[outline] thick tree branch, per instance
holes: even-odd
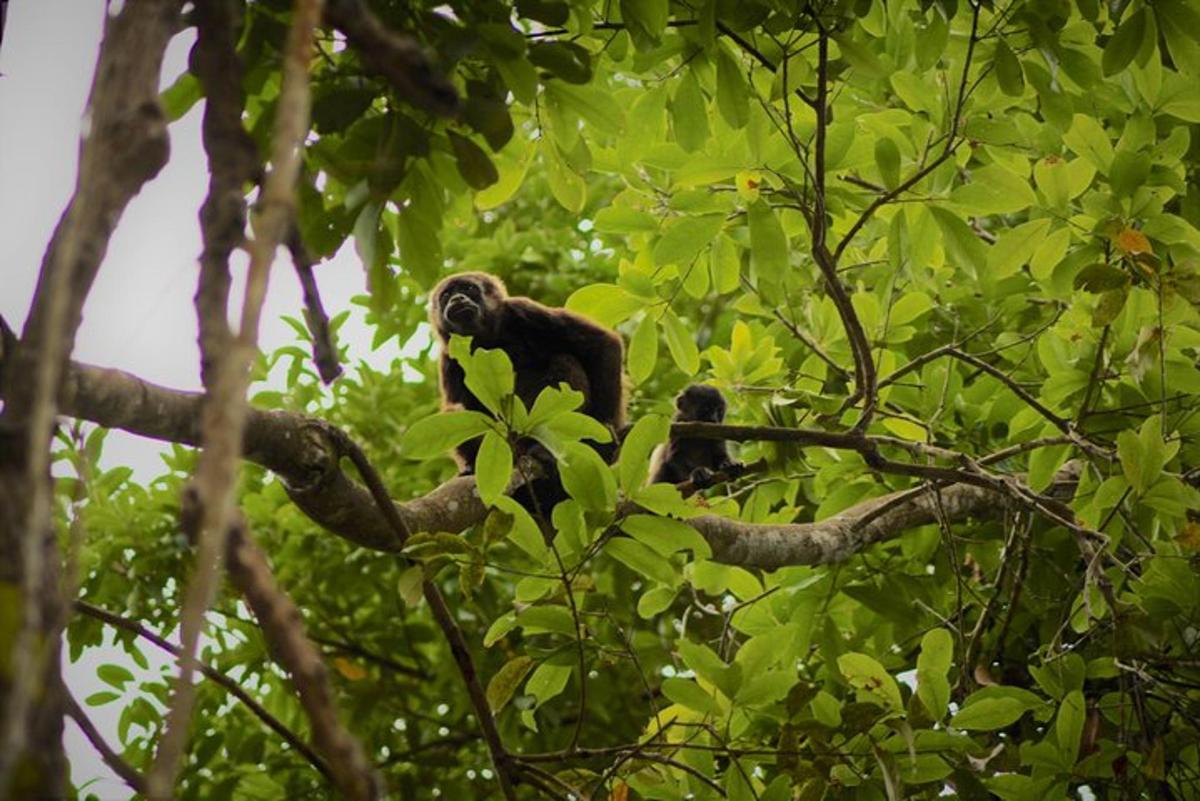
[[[0,797],[59,797],[65,794],[66,765],[62,749],[62,700],[58,678],[58,631],[62,613],[57,574],[58,557],[51,524],[49,448],[60,384],[81,321],[82,309],[114,229],[128,203],[167,161],[169,147],[165,119],[157,99],[162,57],[177,24],[180,0],[128,0],[120,12],[105,16],[104,36],[83,122],[77,181],[72,199],[60,219],[44,257],[31,307],[7,374],[21,377],[7,382],[5,407],[0,417],[0,583],[20,590],[16,636],[5,640],[0,658],[9,668],[0,675]],[[45,689],[34,698],[35,684],[40,682]]]
[[[395,552],[402,548],[402,538],[379,510],[370,492],[338,467],[346,435],[326,423],[297,414],[249,410],[244,441],[245,458],[275,471],[285,482],[290,497],[315,522],[352,543],[378,551]],[[718,561],[749,567],[775,568],[791,564],[818,564],[842,561],[871,543],[889,539],[913,527],[936,521],[926,487],[917,487],[866,501],[835,517],[815,523],[791,524],[753,524],[711,516],[690,521],[708,540]],[[123,372],[73,364],[61,403],[64,413],[158,439],[195,445],[200,396],[154,386]],[[1016,501],[1027,508],[1053,500],[1035,495],[1013,496],[1023,486],[1012,477],[978,471],[884,461],[891,472],[950,484],[941,487],[943,504],[952,523],[971,516],[994,519]],[[486,518],[487,510],[478,497],[472,477],[454,477],[424,495],[392,506],[404,531],[462,531]],[[688,423],[672,427],[678,435],[736,440],[773,440],[867,452],[894,442],[850,432],[830,432]],[[1066,510],[1059,503],[1048,511],[1059,518]]]
[[[262,628],[272,654],[289,673],[310,723],[315,744],[326,760],[340,793],[352,801],[368,801],[380,797],[381,789],[378,778],[367,761],[358,740],[341,724],[324,663],[317,649],[306,637],[300,612],[293,602],[278,586],[271,572],[265,555],[250,537],[242,519],[230,531],[227,545],[226,560],[231,580],[243,595]]]

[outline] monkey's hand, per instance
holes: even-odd
[[[717,465],[717,471],[730,479],[739,477],[745,472],[746,466],[744,463],[730,460]]]
[[[712,470],[706,467],[701,466],[693,469],[690,479],[693,486],[697,489],[705,489],[711,487],[714,482],[714,474]]]

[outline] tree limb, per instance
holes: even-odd
[[[279,474],[291,498],[317,524],[357,545],[382,552],[398,552],[404,545],[367,490],[339,467],[346,435],[325,422],[293,413],[250,409],[243,441],[245,458]],[[769,569],[790,565],[831,563],[845,560],[869,544],[892,538],[911,528],[936,521],[927,488],[918,487],[867,500],[836,516],[816,523],[754,524],[709,515],[689,521],[709,542],[717,562]],[[67,414],[157,439],[195,445],[200,395],[158,387],[121,371],[72,364],[64,390],[62,409]],[[392,505],[405,530],[460,532],[486,518],[487,510],[478,497],[473,477],[454,477],[422,496]],[[951,522],[971,517],[997,518],[1014,499],[999,482],[1012,477],[929,466],[888,462],[895,472],[926,479],[950,481],[942,489],[943,504]],[[726,439],[789,440],[815,446],[836,447],[858,451],[878,445],[875,439],[851,432],[828,432],[688,423],[673,426],[675,433]]]
[[[52,526],[49,449],[60,386],[82,317],[82,309],[116,226],[127,204],[167,161],[169,149],[166,121],[157,97],[164,49],[177,28],[180,0],[129,0],[118,13],[106,14],[104,35],[84,117],[75,190],[48,245],[21,338],[14,345],[0,421],[0,586],[12,586],[19,592],[15,637],[5,638],[0,660],[9,664],[0,679],[0,797],[59,797],[65,795],[67,770],[61,742],[63,711],[58,676],[58,629],[62,616],[58,579],[58,555]]]
[[[358,741],[341,723],[324,663],[317,649],[306,637],[300,612],[293,602],[278,586],[271,572],[265,555],[252,540],[242,519],[230,531],[227,543],[226,560],[231,580],[243,595],[262,628],[272,654],[288,672],[310,723],[315,744],[326,760],[340,793],[352,801],[369,801],[380,796],[381,786]]]
[[[457,91],[449,80],[434,70],[432,63],[415,39],[391,31],[376,17],[362,0],[329,0],[325,11],[327,20],[346,37],[347,42],[359,55],[366,66],[389,82],[400,98],[422,109],[441,116],[454,116],[459,110],[459,101]]]

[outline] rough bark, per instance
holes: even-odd
[[[5,408],[0,417],[0,606],[12,619],[0,626],[0,798],[55,798],[65,796],[67,771],[61,741],[64,704],[58,672],[59,634],[63,613],[58,578],[58,558],[52,530],[49,448],[60,385],[81,319],[84,304],[115,227],[131,198],[166,164],[169,148],[165,119],[157,99],[163,53],[178,24],[180,0],[127,0],[119,14],[106,16],[104,36],[84,118],[77,185],[44,256],[32,305],[19,341],[12,344],[4,388]]]
[[[245,459],[269,468],[284,480],[291,498],[313,521],[356,545],[385,552],[399,550],[402,544],[366,489],[340,467],[343,434],[324,421],[292,413],[250,409],[243,442]],[[866,546],[938,520],[934,489],[921,492],[907,490],[867,500],[835,516],[815,523],[754,524],[709,515],[689,521],[708,541],[718,562],[769,570],[789,565],[826,564],[845,560]],[[195,445],[201,396],[156,386],[124,372],[72,364],[62,398],[63,413],[156,439]],[[459,532],[483,520],[487,511],[478,497],[473,477],[454,477],[420,497],[394,504],[407,531]],[[940,487],[941,502],[951,522],[970,518],[993,519],[1001,515],[1013,500],[996,490],[968,484],[951,484]],[[854,435],[811,433],[812,445],[851,447]],[[720,428],[721,437],[758,436],[753,429]],[[1072,473],[1065,473],[1057,493],[1069,492]],[[686,424],[688,435],[696,435],[696,424]]]

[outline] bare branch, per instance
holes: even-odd
[[[202,509],[196,565],[187,588],[180,619],[183,656],[164,730],[147,780],[150,799],[170,798],[185,744],[195,693],[192,675],[198,662],[195,656],[206,610],[211,603],[220,576],[220,557],[235,516],[234,499],[245,422],[249,369],[257,352],[258,328],[274,253],[285,238],[293,217],[295,185],[300,166],[300,154],[308,128],[310,102],[308,72],[316,27],[320,20],[323,0],[297,0],[284,56],[281,88],[274,125],[272,168],[266,179],[255,237],[249,244],[250,260],[238,333],[221,353],[205,355],[214,361],[215,372],[203,410],[203,446],[195,481]],[[223,309],[207,308],[208,315],[225,314]]]
[[[135,770],[111,748],[70,692],[64,686],[63,691],[66,714],[74,720],[86,738],[96,750],[106,765],[137,793],[145,794],[145,781],[143,776]]]
[[[340,722],[324,663],[317,649],[306,637],[300,612],[292,601],[276,584],[265,555],[251,539],[243,520],[239,520],[229,534],[226,560],[231,580],[242,593],[262,628],[273,655],[289,673],[311,726],[315,744],[325,758],[341,795],[353,801],[369,801],[380,796],[380,785],[357,740]]]

